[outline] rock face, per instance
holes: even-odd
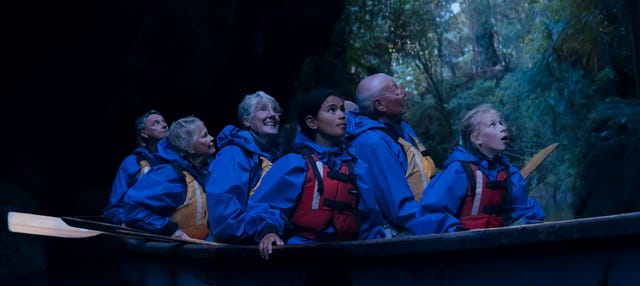
[[[636,211],[640,210],[640,153],[638,146],[640,139],[640,115],[637,111],[640,107],[640,100],[613,100],[605,104],[595,113],[591,131],[591,146],[585,146],[583,160],[579,176],[584,179],[576,208],[576,215],[580,217],[587,217]]]

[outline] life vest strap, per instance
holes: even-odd
[[[325,206],[335,210],[342,211],[354,211],[354,208],[351,202],[338,201],[336,200],[325,198],[323,202]]]
[[[505,207],[501,206],[484,206],[482,212],[489,215],[502,215],[504,214],[506,210]]]
[[[352,175],[349,175],[334,171],[335,170],[330,170],[327,175],[330,178],[344,182],[351,182],[350,178],[351,180]]]
[[[486,187],[492,189],[505,189],[505,191],[508,187],[509,182],[505,180],[501,180],[503,181],[490,181],[486,183]]]

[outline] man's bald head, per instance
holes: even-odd
[[[368,76],[361,80],[357,87],[356,94],[357,104],[362,112],[368,115],[373,115],[375,112],[373,103],[376,97],[380,96],[383,92],[384,84],[390,80],[393,81],[393,78],[386,74],[382,73],[379,73]]]

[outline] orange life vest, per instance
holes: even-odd
[[[192,238],[203,239],[207,237],[209,233],[208,224],[208,217],[206,199],[205,193],[201,185],[186,171],[180,171],[184,176],[187,187],[187,194],[184,202],[173,214],[170,219],[177,224],[182,231]]]
[[[255,186],[249,190],[249,197],[253,196],[256,190],[259,186],[260,185],[263,178],[270,169],[272,167],[272,163],[270,160],[263,156],[258,156],[259,160],[261,169],[261,174]]]
[[[383,128],[381,126],[380,129],[397,142],[401,147],[405,153],[407,161],[407,169],[405,175],[408,184],[414,196],[414,200],[421,201],[423,192],[430,180],[436,173],[436,168],[435,164],[430,156],[428,151],[420,139],[413,135],[409,135],[410,140],[404,139],[399,132],[389,125]]]
[[[416,201],[421,201],[423,192],[430,180],[436,173],[436,168],[432,158],[428,154],[426,149],[422,143],[418,138],[411,136],[412,140],[415,144],[412,144],[401,137],[397,137],[397,141],[402,147],[405,152],[407,159],[407,169],[405,176]]]
[[[315,239],[317,233],[333,224],[337,232],[336,240],[344,241],[358,239],[360,224],[356,214],[358,205],[359,191],[355,182],[355,177],[353,169],[353,161],[343,162],[338,172],[331,170],[315,156],[307,153],[304,157],[307,162],[308,168],[305,178],[300,199],[297,206],[290,219],[293,225],[295,233],[309,239]]]

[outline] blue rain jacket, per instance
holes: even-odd
[[[302,154],[296,153],[290,153],[277,160],[249,201],[246,220],[246,227],[248,232],[254,239],[256,243],[266,234],[265,230],[272,230],[289,244],[309,243],[314,241],[297,235],[287,238],[284,234],[288,220],[297,205],[298,198],[302,190],[308,166]],[[367,169],[367,165],[359,160],[353,165],[361,195],[358,205],[358,213],[362,219],[360,229],[359,239],[370,239],[385,238],[382,217],[376,205],[374,196],[368,184],[362,175]],[[329,167],[335,170],[339,169],[343,161],[352,160],[344,146],[336,147],[324,147],[316,144],[298,131],[296,139],[296,146],[308,146],[317,157]],[[335,228],[330,226],[317,235],[316,241],[326,238],[330,239],[335,236]]]
[[[178,155],[168,144],[165,138],[158,143],[158,151],[155,155],[160,163],[154,167],[134,184],[125,195],[123,203],[123,223],[127,226],[162,235],[172,235],[178,228],[177,224],[169,220],[177,208],[183,204],[186,198],[187,190],[186,182],[181,170],[188,171],[200,185],[204,186],[208,178],[208,167],[211,162],[210,160],[202,170],[194,166],[191,162]],[[180,170],[176,170],[172,164],[178,166]]]
[[[157,163],[152,153],[147,149],[143,147],[138,147],[122,161],[117,172],[113,183],[109,200],[107,206],[104,208],[103,213],[107,222],[120,225],[122,222],[122,203],[125,194],[129,188],[135,184],[140,177],[141,171],[141,167],[138,161],[138,157],[148,161],[151,167],[155,166]]]
[[[273,163],[281,151],[280,145],[274,144],[272,149],[265,152],[260,149],[249,131],[240,129],[228,124],[217,137],[218,150],[215,161],[211,164],[210,171],[211,175],[206,185],[209,222],[211,234],[208,240],[230,243],[253,243],[246,240],[243,219],[246,210],[249,197],[249,191],[256,186],[262,174],[262,168],[258,156],[262,156]]]
[[[347,131],[346,140],[351,143],[357,157],[368,165],[368,169],[364,174],[365,180],[374,192],[378,206],[384,216],[385,222],[394,227],[397,231],[402,232],[408,231],[412,234],[430,234],[438,231],[438,221],[432,221],[430,217],[417,217],[420,207],[420,203],[416,201],[405,176],[408,166],[406,153],[397,141],[386,133],[383,129],[388,127],[381,121],[374,120],[367,116],[361,114],[357,111],[350,111],[347,116]],[[402,122],[395,131],[411,143],[410,135],[416,136],[414,131],[406,122]]]
[[[479,169],[490,180],[496,180],[498,173],[505,168],[509,169],[512,193],[508,196],[512,199],[506,202],[506,210],[505,225],[516,225],[542,222],[546,216],[535,198],[528,198],[528,188],[524,179],[517,168],[510,164],[507,157],[501,152],[495,160],[496,167],[490,169],[488,160],[483,156],[476,156],[461,146],[457,146],[444,164],[445,169],[434,177],[426,188],[422,198],[420,215],[430,217],[435,221],[439,221],[440,228],[439,232],[452,232],[458,229],[460,222],[457,217],[457,213],[466,195],[468,184],[468,178],[461,162],[470,162],[477,165]]]

